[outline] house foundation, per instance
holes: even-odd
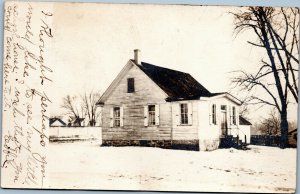
[[[117,147],[126,146],[133,146],[152,147],[156,147],[160,148],[171,149],[186,150],[199,151],[199,141],[197,140],[176,140],[170,141],[172,140],[103,140],[102,145],[103,146],[113,146]]]
[[[215,139],[211,139],[199,140],[199,149],[202,151],[212,151],[218,149],[220,144],[220,139],[218,138],[213,138]]]

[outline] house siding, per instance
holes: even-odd
[[[226,105],[227,109],[228,135],[232,135],[235,137],[243,132],[239,130],[239,121],[238,117],[239,113],[239,106],[230,100],[224,97],[219,98],[203,100],[198,101],[198,108],[199,112],[198,117],[199,126],[198,130],[199,142],[200,150],[214,150],[218,148],[220,143],[220,137],[222,136],[221,125],[221,105]],[[229,107],[233,107],[232,106],[236,107],[236,125],[230,122],[230,112]],[[216,124],[211,123],[211,107],[214,103],[216,106]]]
[[[217,125],[210,124],[210,108],[211,104],[210,101],[199,101],[198,104],[198,111],[199,109],[198,120],[199,125],[198,129],[199,147],[199,149],[205,151],[214,150],[218,148],[219,147],[220,139],[220,135],[221,131],[219,126]],[[216,109],[218,110],[218,105]],[[217,122],[218,124],[218,120],[217,118]]]
[[[172,123],[173,129],[173,140],[198,140],[198,105],[197,107],[198,101],[196,100],[192,100],[194,101],[183,101],[173,102],[172,105],[172,115],[173,125]],[[191,120],[192,118],[191,124],[184,125],[180,124],[180,112],[179,108],[182,103],[188,104],[192,104],[190,106],[192,109],[190,113],[191,115]],[[177,112],[176,110],[177,108]]]
[[[106,101],[102,109],[102,129],[103,131],[102,136],[103,140],[171,140],[171,104],[165,101],[166,95],[158,86],[154,84],[152,80],[148,77],[136,66],[133,66],[120,81]],[[144,126],[144,107],[151,104],[159,104],[159,126]],[[123,127],[110,127],[110,111],[112,107],[123,107]],[[135,86],[135,93],[127,93],[127,78],[134,78]]]

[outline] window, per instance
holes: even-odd
[[[149,117],[148,122],[149,126],[151,126],[155,125],[155,105],[149,105],[148,108],[148,113]]]
[[[114,107],[113,111],[113,115],[114,127],[120,127],[120,107]]]
[[[145,105],[144,108],[144,126],[158,126],[159,124],[160,111],[159,104],[154,104],[156,105],[151,104],[153,105]]]
[[[186,104],[180,104],[180,108],[181,120],[181,124],[188,124],[188,105]]]
[[[226,111],[226,105],[221,105],[221,110]]]
[[[234,107],[232,107],[232,121],[233,125],[236,125],[236,108]]]
[[[216,104],[213,104],[212,107],[212,124],[216,125],[217,124],[216,119]]]
[[[128,78],[127,81],[127,89],[128,93],[132,93],[135,92],[134,79],[135,78]]]

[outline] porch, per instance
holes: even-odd
[[[235,137],[232,135],[224,135],[220,137],[220,143],[219,148],[233,148],[231,147],[238,149],[246,150],[248,144],[244,142],[240,139],[239,140],[239,136],[235,136]],[[245,138],[246,140],[246,137]]]

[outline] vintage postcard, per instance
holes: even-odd
[[[291,193],[296,190],[296,168],[299,48],[299,9],[286,7],[246,7],[178,5],[31,2],[6,1],[4,13],[3,82],[1,172],[1,187],[6,188],[116,190],[224,192]]]

